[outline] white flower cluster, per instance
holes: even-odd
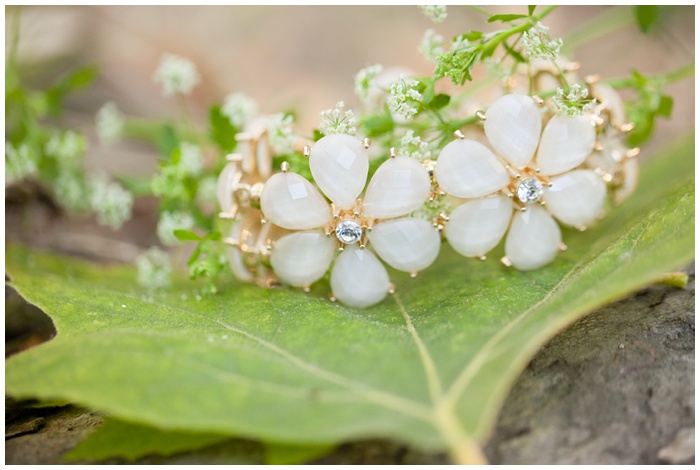
[[[61,165],[71,165],[75,164],[80,156],[84,153],[86,146],[85,137],[71,130],[60,133],[55,133],[45,145],[45,152],[59,161]]]
[[[92,178],[89,184],[90,192],[90,205],[92,209],[97,215],[97,219],[99,224],[110,227],[117,230],[124,222],[130,218],[133,201],[133,197],[130,192],[124,189],[118,184],[114,182],[110,182],[106,176],[99,175]]]
[[[431,150],[428,143],[423,141],[420,136],[414,134],[413,130],[408,130],[401,139],[399,143],[398,154],[402,156],[406,156],[421,160],[431,157]]]
[[[444,52],[442,45],[444,38],[432,29],[425,30],[425,32],[418,50],[428,61],[435,61],[439,55]]]
[[[530,58],[534,59],[557,60],[563,43],[562,39],[554,39],[550,37],[548,32],[549,28],[545,26],[539,21],[533,27],[523,33],[522,40],[526,55]]]
[[[194,144],[187,142],[182,142],[179,147],[180,153],[179,167],[182,169],[183,173],[194,176],[199,174],[202,170],[203,166],[203,156],[200,147]]]
[[[417,80],[407,79],[402,75],[390,85],[390,95],[388,99],[388,104],[392,112],[407,119],[412,118],[418,111],[418,102],[422,99],[422,95],[414,88],[420,83]]]
[[[334,109],[329,109],[325,110],[320,113],[321,121],[319,128],[320,132],[325,135],[338,134],[342,134],[355,135],[356,131],[356,121],[352,110],[342,111],[345,106],[344,101],[339,101]]]
[[[221,113],[226,116],[234,127],[241,129],[257,114],[258,110],[257,102],[247,94],[240,92],[228,94],[224,100],[224,102],[221,108]]]
[[[178,93],[185,94],[189,94],[194,87],[200,82],[200,76],[194,64],[188,59],[172,54],[162,54],[159,64],[153,76],[153,80],[161,86],[161,91],[164,96],[170,96]]]
[[[84,183],[76,172],[69,171],[65,172],[61,172],[56,179],[53,185],[54,195],[61,206],[70,210],[77,211],[85,210],[91,207],[92,202],[89,197],[86,197],[86,188]]]
[[[379,64],[374,64],[376,65],[369,66],[362,69],[355,75],[355,93],[363,103],[367,103],[370,99],[370,91],[375,85],[375,79],[383,70],[383,66]]]
[[[575,83],[570,88],[567,94],[562,88],[557,88],[557,93],[551,100],[553,106],[557,114],[563,116],[579,116],[591,111],[597,102],[595,98],[588,98],[589,92],[587,88]]]
[[[114,102],[108,102],[99,109],[96,115],[96,131],[98,138],[102,143],[107,144],[113,143],[121,137],[125,123],[124,117]]]
[[[447,10],[446,6],[442,5],[421,5],[418,7],[422,10],[423,14],[433,21],[435,23],[439,23],[445,20],[447,16]]]
[[[295,139],[292,126],[294,122],[294,116],[290,114],[280,113],[273,116],[268,125],[268,133],[269,143],[272,150],[276,155],[281,155],[293,153]]]
[[[7,185],[13,182],[18,181],[37,172],[37,168],[30,147],[24,143],[17,147],[6,141],[5,168],[5,184]]]
[[[166,287],[170,285],[170,278],[172,269],[169,257],[167,253],[159,248],[154,246],[137,257],[136,262],[138,273],[137,281],[143,287],[150,289],[156,289]]]
[[[180,242],[173,233],[176,230],[190,230],[194,225],[194,219],[188,214],[184,212],[163,212],[160,216],[157,228],[157,234],[162,243],[168,246],[172,246],[177,244]]]

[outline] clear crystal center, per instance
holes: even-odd
[[[335,232],[338,240],[345,244],[352,244],[357,243],[361,239],[362,235],[362,227],[356,222],[352,220],[344,220],[337,225]]]
[[[543,194],[544,190],[542,183],[537,178],[531,177],[523,180],[519,185],[517,190],[517,194],[520,201],[525,204],[531,204],[539,201]]]

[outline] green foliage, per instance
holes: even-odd
[[[669,118],[673,105],[673,101],[671,97],[664,94],[664,89],[667,82],[663,77],[646,77],[635,70],[632,74],[632,86],[638,95],[636,99],[626,102],[626,109],[628,117],[635,126],[628,138],[629,145],[634,146],[639,146],[650,138],[654,130],[655,122],[657,117]]]
[[[658,22],[659,18],[659,11],[661,7],[657,5],[639,5],[635,7],[635,16],[637,23],[639,27],[642,32],[646,33]]]
[[[7,271],[17,292],[52,316],[58,332],[53,340],[8,359],[6,366],[6,392],[12,396],[70,400],[122,419],[162,428],[231,435],[289,444],[328,445],[349,439],[380,437],[400,440],[425,449],[450,449],[458,461],[479,460],[474,443],[486,438],[509,387],[532,355],[555,333],[598,306],[632,292],[691,260],[694,248],[694,140],[690,137],[644,166],[639,190],[589,233],[567,232],[564,239],[571,246],[552,265],[532,273],[505,269],[495,260],[484,262],[466,260],[445,249],[436,264],[417,279],[396,275],[398,293],[375,307],[360,311],[292,290],[266,290],[250,285],[228,284],[217,296],[196,297],[190,281],[177,279],[171,290],[147,297],[133,286],[133,268],[97,266],[10,246],[7,253]]]
[[[235,136],[237,131],[231,123],[228,117],[222,114],[221,107],[217,105],[212,107],[209,114],[210,134],[211,138],[219,147],[223,152],[228,153],[232,152],[236,146]]]

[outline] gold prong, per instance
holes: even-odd
[[[567,66],[566,65],[564,70],[568,72],[574,72],[579,70],[581,65],[582,64],[578,61],[572,61],[574,62],[570,62]]]
[[[511,267],[512,266],[512,262],[506,257],[504,257],[500,259],[501,263],[507,267]]]
[[[603,147],[602,145],[599,141],[596,141],[594,145],[594,150],[599,152],[605,149]]]
[[[625,153],[625,157],[629,159],[631,159],[637,157],[640,153],[640,149],[639,147],[635,147],[635,148],[627,150]]]
[[[514,199],[514,195],[515,197],[514,193],[509,192],[507,195],[507,197],[511,198],[509,199]]]
[[[390,158],[396,158],[397,154],[397,152],[396,148],[392,147],[391,147],[389,151],[390,155]]]
[[[546,206],[546,202],[545,200],[542,200],[538,201],[541,206]]]
[[[336,302],[337,300],[333,293],[332,293],[330,294],[329,295],[329,300],[332,302]]]
[[[630,123],[627,123],[620,125],[620,131],[624,133],[628,133],[632,131],[634,128],[635,127],[633,122],[628,122]]]
[[[465,139],[465,137],[463,133],[458,129],[459,130],[455,130],[453,134],[456,139]]]
[[[269,219],[263,215],[262,215],[260,220],[263,225],[267,223],[268,223]]]
[[[587,227],[584,225],[576,225],[575,228],[581,232],[583,232],[587,230]]]
[[[242,160],[242,155],[237,153],[234,153],[226,155],[226,160],[230,162],[241,162]]]
[[[441,211],[439,215],[439,217],[442,221],[447,222],[449,222],[450,218],[448,214],[446,212],[442,211]]]
[[[334,220],[337,220],[339,218],[340,212],[340,208],[333,203],[331,203],[331,209],[332,215]]]
[[[486,261],[487,257],[484,255],[480,255],[479,257],[478,255],[478,259],[481,261]]]
[[[366,245],[365,244],[361,242],[358,246],[360,250],[364,250],[366,247]]]
[[[486,116],[484,111],[482,110],[478,110],[477,112],[476,110],[475,116],[482,122],[486,120]]]
[[[363,227],[367,232],[371,232],[373,230],[374,220],[375,219],[367,219],[363,225]]]
[[[544,104],[544,100],[540,97],[536,95],[533,95],[532,98],[535,103],[537,106],[541,106]]]
[[[549,188],[551,188],[553,185],[553,183],[551,182],[549,182],[545,185]]]
[[[605,124],[605,120],[599,116],[595,115],[593,117],[593,122],[595,126],[597,129],[601,129],[603,128]]]
[[[566,246],[563,242],[558,245],[558,249],[561,251],[566,251],[568,249],[567,244]]]
[[[527,211],[527,207],[526,206],[522,206],[520,209],[521,212],[525,212]]]
[[[307,158],[309,158],[311,153],[311,148],[309,145],[305,145],[303,149],[303,156]]]
[[[516,180],[520,180],[521,179],[521,175],[519,174],[515,174],[515,178]]]
[[[409,274],[411,278],[416,278],[418,274],[418,272],[417,271],[413,271],[409,273]]]
[[[338,249],[341,253],[342,252],[345,250],[345,244],[341,243]]]
[[[287,173],[288,172],[290,168],[290,164],[286,161],[284,161],[281,165],[281,170],[283,173]]]
[[[302,287],[302,288],[305,293],[309,293],[311,289],[310,290],[310,286],[306,285]]]
[[[366,150],[367,149],[371,146],[372,142],[369,138],[365,137],[362,141],[363,146]]]
[[[390,294],[394,294],[396,291],[396,285],[394,283],[390,283],[388,289],[388,293]]]
[[[539,168],[537,168],[534,170],[536,174],[540,174],[541,173],[541,169]]]
[[[592,74],[594,75],[589,75],[585,77],[585,81],[588,85],[592,85],[599,82],[601,77],[597,74]]]

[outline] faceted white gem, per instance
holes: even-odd
[[[383,219],[393,218],[407,214],[419,208],[428,198],[430,191],[430,178],[424,167],[417,161],[408,157],[399,156],[388,160],[378,167],[369,184],[363,202],[363,211],[364,215],[372,218]]]
[[[529,96],[517,94],[507,94],[496,100],[487,110],[485,114],[484,130],[489,141],[497,153],[517,169],[522,169],[532,160],[539,141],[542,124],[539,109],[533,100]]]
[[[383,300],[388,292],[390,282],[386,270],[379,260],[368,250],[360,250],[356,245],[350,245],[338,256],[332,268],[330,282],[333,293],[340,302],[352,307],[367,307],[375,304]]]
[[[493,153],[485,146],[478,142],[471,140],[455,140],[443,148],[438,157],[435,172],[436,178],[441,188],[448,194],[463,198],[474,198],[491,194],[505,187],[509,181],[509,177],[504,167]]]
[[[496,196],[465,202],[450,213],[450,219],[445,228],[445,236],[453,249],[464,256],[471,257],[484,255],[496,246],[502,238],[508,228],[513,212],[513,202],[505,196]]]
[[[277,276],[286,283],[293,286],[308,286],[320,279],[327,271],[331,263],[335,250],[335,242],[324,234],[318,232],[298,232],[287,235],[277,240],[270,256],[270,263]]]
[[[556,257],[561,241],[561,232],[558,225],[547,211],[539,205],[532,205],[524,212],[516,212],[513,218],[510,229],[506,238],[505,251],[507,257],[515,268],[521,270],[532,270],[537,269],[551,262]]]
[[[542,197],[544,190],[543,186],[539,179],[532,177],[523,180],[518,186],[517,191],[517,195],[520,201],[525,204],[530,204],[538,202]]]
[[[254,282],[254,277],[253,275],[246,265],[244,260],[245,254],[236,246],[226,245],[226,249],[225,249],[230,268],[237,279],[246,282]],[[243,219],[236,219],[233,224],[230,233],[230,237],[235,240],[240,240],[241,234],[243,227]]]
[[[593,152],[586,160],[587,166],[591,168],[599,168],[610,175],[614,175],[620,165],[626,158],[626,152],[630,149],[624,143],[621,136],[617,135],[613,136],[607,136],[603,135],[599,139],[602,150]]]
[[[576,170],[551,179],[552,186],[546,190],[545,200],[548,208],[552,215],[565,224],[573,226],[578,225],[585,225],[593,221],[602,209],[606,194],[606,186],[602,179],[592,170]]]
[[[401,218],[378,223],[368,235],[371,245],[379,257],[395,269],[407,272],[421,271],[431,265],[437,257],[440,249],[440,236],[430,221],[414,218]]]
[[[342,134],[333,134],[322,138],[313,145],[310,156],[309,165],[315,182],[327,197],[341,209],[350,209],[365,186],[369,167],[369,159],[368,154],[361,142],[354,137]]]
[[[348,244],[352,244],[356,243],[361,240],[362,234],[362,227],[356,221],[352,220],[344,220],[337,224],[335,232],[337,238],[341,243]]]
[[[299,174],[287,172],[275,174],[265,184],[260,201],[263,214],[274,224],[286,229],[297,230],[305,230],[323,226],[331,220],[331,213],[327,203],[315,187]]]
[[[592,153],[595,143],[595,130],[592,120],[586,116],[555,116],[549,121],[543,133],[537,156],[537,165],[543,174],[548,175],[560,174],[579,166]]]
[[[230,162],[223,169],[219,176],[217,186],[217,196],[222,212],[229,212],[233,204],[233,187],[237,180],[240,179],[239,172],[239,167],[235,162]]]
[[[622,168],[623,173],[621,186],[616,189],[614,193],[614,200],[616,204],[619,204],[632,194],[637,187],[639,176],[639,164],[637,159],[628,159],[623,163]]]

